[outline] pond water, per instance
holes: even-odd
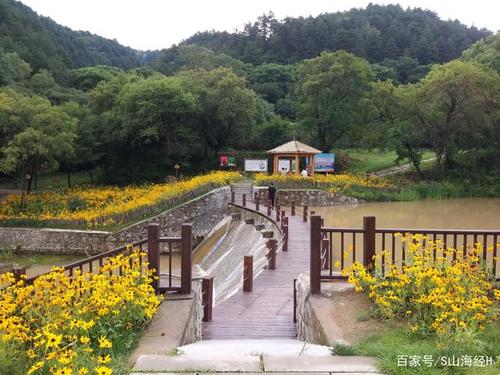
[[[11,270],[15,266],[22,266],[27,268],[27,276],[29,277],[48,272],[54,266],[59,266],[68,264],[83,258],[81,255],[37,255],[17,254],[8,252],[0,253],[0,273],[7,272]]]
[[[471,229],[500,230],[500,198],[471,198],[469,199],[429,200],[406,202],[381,202],[325,207],[309,208],[325,218],[325,226],[348,227],[363,227],[363,216],[376,216],[376,227],[395,228],[428,229]]]
[[[500,199],[471,198],[467,199],[429,200],[406,202],[383,202],[309,208],[324,217],[326,227],[349,228],[363,228],[363,216],[376,216],[376,228],[413,229],[491,230],[500,230]],[[332,257],[332,264],[340,262],[340,267],[336,266],[334,270],[339,271],[345,265],[352,264],[353,259],[363,261],[362,246],[363,237],[361,233],[355,234],[346,233],[342,238],[338,233],[330,237]],[[376,251],[393,249],[392,254],[395,263],[401,266],[404,255],[403,245],[399,239],[395,240],[389,235],[376,235]],[[438,234],[436,238],[449,246],[453,246],[460,252],[469,252],[474,246],[474,236],[465,237],[461,235],[455,238],[451,235],[446,237]],[[494,237],[490,235],[485,237],[481,235],[476,240],[489,247],[493,247]],[[492,250],[486,254],[488,267],[493,267]],[[497,273],[500,272],[500,264],[497,264]]]
[[[412,202],[384,202],[349,205],[309,208],[324,217],[326,226],[362,228],[363,216],[376,216],[377,227],[394,228],[429,229],[482,229],[495,230],[500,229],[500,199],[492,199],[475,198],[471,199],[428,200]],[[193,257],[193,263],[198,264],[202,271],[217,275],[215,282],[218,290],[217,300],[222,300],[232,293],[235,285],[239,285],[241,281],[241,256],[257,239],[253,237],[255,233],[244,226],[228,226],[229,222],[219,228],[219,233],[213,237],[213,243],[205,243]],[[0,272],[7,272],[15,265],[26,266],[28,277],[49,271],[52,266],[68,264],[84,257],[81,256],[24,255],[5,253],[0,255]],[[162,255],[161,260],[161,271],[168,272],[168,256]],[[180,256],[173,256],[172,260],[174,273],[180,269]],[[298,214],[302,213],[299,207]]]

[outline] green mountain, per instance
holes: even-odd
[[[257,22],[246,24],[243,30],[235,33],[208,31],[198,33],[185,40],[183,44],[197,44],[224,53],[248,63],[259,64],[264,62],[289,63],[318,56],[323,51],[347,50],[372,62],[381,62],[387,59],[398,59],[402,57],[417,59],[420,64],[440,63],[449,61],[460,56],[462,52],[478,40],[492,34],[488,30],[468,27],[457,21],[442,21],[436,13],[418,8],[405,10],[398,5],[385,6],[370,4],[365,8],[333,13],[327,13],[314,17],[286,18],[279,22],[271,12],[258,18]]]
[[[74,68],[97,65],[109,65],[127,69],[140,66],[147,62],[148,54],[122,45],[116,41],[108,39],[83,31],[75,31],[60,25],[49,18],[40,16],[30,8],[15,0],[0,0],[0,47],[7,52],[17,52],[23,60],[29,63],[36,71],[40,69],[48,69],[57,75],[66,68]]]

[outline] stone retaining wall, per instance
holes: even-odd
[[[306,342],[321,345],[330,345],[328,338],[315,312],[311,299],[316,297],[310,294],[309,274],[305,273],[299,275],[296,284],[296,294],[297,298],[296,315],[297,321],[296,325],[297,331],[297,338]]]
[[[180,341],[179,346],[187,345],[188,344],[202,340],[203,324],[203,318],[204,312],[202,296],[202,284],[201,280],[193,280],[192,285],[192,303],[191,308],[187,317],[184,330]]]
[[[193,235],[196,237],[204,237],[227,213],[227,206],[230,201],[230,187],[222,187],[201,196],[155,216],[134,224],[110,235],[109,241],[117,245],[133,242],[141,239],[147,237],[147,228],[150,223],[160,223],[160,236],[176,236],[180,234],[181,226],[184,223],[192,223]]]
[[[193,223],[193,236],[200,238],[206,235],[227,213],[227,205],[230,200],[230,187],[223,187],[214,190],[153,217],[131,225],[116,232],[77,230],[22,228],[0,228],[0,250],[7,249],[28,253],[73,254],[80,254],[84,255],[100,253],[118,246],[139,240],[147,236],[147,227],[149,223],[160,223],[161,236],[179,236],[182,223]]]
[[[286,205],[290,205],[293,200],[297,206],[303,206],[305,205],[313,207],[327,206],[349,204],[354,204],[361,203],[360,199],[337,194],[323,190],[317,189],[279,189],[278,192],[280,203]],[[254,190],[258,192],[261,202],[266,198],[267,187],[255,187]]]
[[[0,228],[0,250],[10,249],[21,252],[34,253],[61,254],[86,254],[86,255],[98,253],[111,249],[111,247],[108,241],[109,232],[101,231],[70,230],[56,229],[14,228]]]

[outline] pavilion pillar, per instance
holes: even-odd
[[[278,156],[279,155],[275,154],[273,156],[273,174],[278,174],[278,166],[277,168],[278,162]]]
[[[299,156],[297,153],[295,156],[295,175],[298,176],[299,176],[300,173],[299,168]]]
[[[310,160],[310,169],[311,177],[313,177],[315,173],[314,160],[315,162],[315,156],[316,155],[312,154]]]

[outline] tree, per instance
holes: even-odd
[[[249,77],[249,84],[252,89],[270,103],[276,104],[280,100],[285,98],[285,97],[290,91],[293,84],[293,67],[289,65],[271,64],[261,64],[252,70]]]
[[[75,69],[71,71],[71,76],[72,84],[77,88],[84,91],[89,91],[96,87],[100,82],[104,81],[108,81],[112,79],[124,71],[115,67],[105,66],[101,65],[97,65],[97,66]]]
[[[184,70],[200,69],[211,70],[220,67],[230,68],[239,75],[246,76],[250,69],[249,65],[226,54],[222,53],[217,53],[207,48],[195,44],[191,45],[182,45],[161,51],[157,59],[153,64],[153,67],[160,72],[167,75],[172,75]]]
[[[406,110],[413,126],[429,143],[436,155],[434,169],[435,173],[439,173],[443,160],[448,165],[452,162],[455,155],[458,150],[488,145],[493,138],[494,125],[498,124],[500,108],[500,75],[476,63],[463,62],[456,60],[449,63],[434,67],[419,85],[409,87],[406,94]]]
[[[104,137],[103,130],[98,123],[96,115],[92,113],[88,105],[82,105],[76,102],[71,101],[63,104],[61,107],[68,115],[79,120],[76,129],[77,136],[74,147],[75,151],[73,155],[70,155],[61,162],[60,170],[67,174],[69,188],[71,185],[71,173],[78,171],[88,171],[91,183],[95,182],[92,170],[96,167],[104,155],[102,148],[102,141]]]
[[[468,49],[463,52],[462,57],[463,61],[475,61],[487,66],[492,69],[499,73],[500,73],[500,31],[497,33],[479,41],[474,44]]]
[[[116,79],[104,84],[99,84],[96,89],[100,95],[106,95],[104,110],[98,118],[103,128],[103,147],[106,153],[104,160],[105,181],[116,183],[131,183],[139,181],[164,179],[175,163],[182,161],[184,168],[191,162],[191,155],[197,152],[199,140],[191,125],[198,109],[197,97],[183,86],[182,80],[177,77],[166,77],[158,74],[146,79],[138,77],[121,80],[126,83],[120,86]]]
[[[29,76],[31,72],[31,68],[29,64],[22,60],[17,53],[5,53],[0,47],[0,86],[4,85],[8,85],[16,82],[20,82],[24,80]]]
[[[361,100],[368,88],[371,77],[370,64],[365,60],[345,51],[330,53],[325,52],[315,59],[307,60],[299,67],[298,72],[299,76],[296,95],[299,120],[303,127],[308,130],[315,142],[325,151],[329,151],[334,144],[356,125],[359,119]]]
[[[25,193],[30,193],[32,177],[42,167],[48,170],[55,170],[61,161],[73,154],[74,150],[75,133],[77,121],[59,108],[52,105],[47,99],[39,97],[27,97],[10,90],[0,93],[0,132],[1,136],[0,153],[0,170],[5,173],[16,175],[23,189],[21,204],[24,208],[25,200]]]
[[[239,141],[250,135],[254,121],[254,117],[256,113],[256,94],[246,86],[245,80],[226,68],[219,68],[209,71],[200,69],[184,72],[181,76],[187,89],[199,98],[199,110],[195,121],[197,128],[202,135],[205,142],[213,151],[217,152],[227,145],[237,146]]]

